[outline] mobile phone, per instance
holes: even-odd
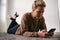
[[[53,28],[49,30],[48,33],[54,32],[56,29],[57,28]]]

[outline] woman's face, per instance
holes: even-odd
[[[37,6],[35,10],[36,11],[36,15],[39,17],[43,16],[44,8],[46,7],[43,7]]]

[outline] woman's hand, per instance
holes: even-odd
[[[40,30],[42,31],[38,32],[38,36],[44,38],[46,35],[47,34],[49,33],[44,29],[45,30]]]

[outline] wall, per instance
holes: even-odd
[[[46,9],[44,16],[45,16],[45,17],[48,30],[52,28],[56,28],[56,32],[59,32],[59,13],[58,4],[58,0],[46,0],[46,6],[47,4]]]
[[[6,32],[6,26],[7,28],[6,19],[6,8],[7,4],[6,6],[7,2],[6,4],[7,0],[0,0],[0,32]]]
[[[59,26],[60,24],[60,0],[58,0],[58,4],[59,12]]]

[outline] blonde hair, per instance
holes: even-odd
[[[33,4],[32,5],[32,10],[34,11],[37,6],[44,7],[46,7],[46,5],[44,1],[42,0],[35,0]]]

